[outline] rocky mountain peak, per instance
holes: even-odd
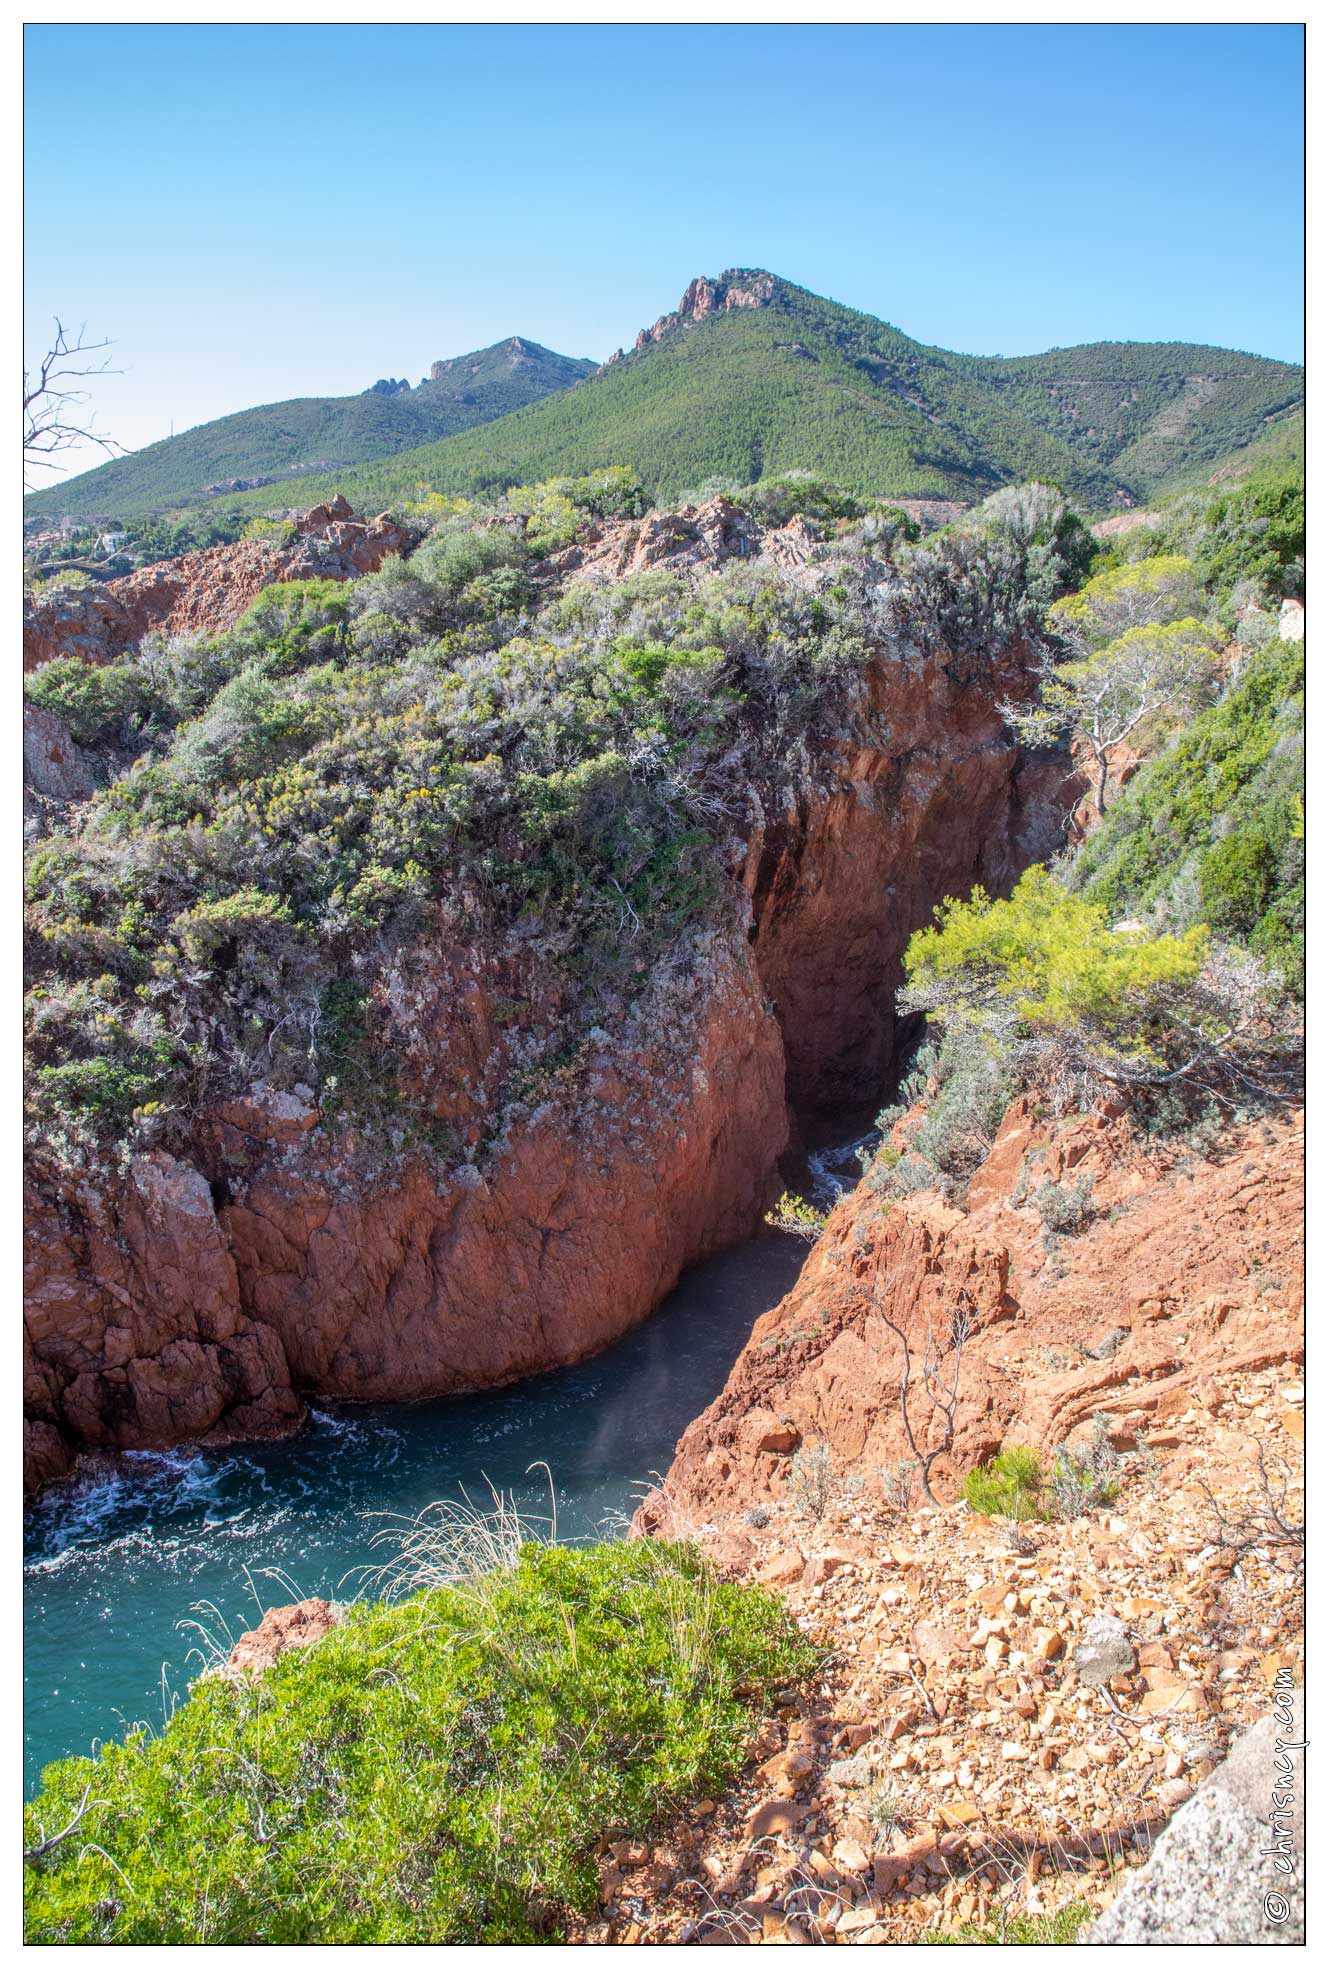
[[[688,285],[675,312],[660,317],[652,328],[640,330],[634,346],[638,351],[661,339],[673,328],[686,321],[700,321],[710,315],[737,307],[765,307],[775,299],[776,283],[774,275],[759,269],[729,269],[713,280],[707,276],[697,276]]]

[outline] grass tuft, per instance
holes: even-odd
[[[963,1495],[971,1510],[983,1516],[1001,1516],[1021,1521],[1048,1515],[1040,1496],[1045,1476],[1036,1452],[1023,1445],[1007,1445],[992,1461],[969,1472],[964,1480]]]

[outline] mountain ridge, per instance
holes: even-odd
[[[30,495],[25,504],[26,515],[133,515],[165,503],[199,503],[210,494],[246,489],[211,482],[237,479],[277,483],[297,472],[337,470],[488,421],[595,372],[591,359],[566,357],[526,337],[508,336],[488,347],[436,362],[415,387],[385,378],[352,395],[286,398],[211,419]]]
[[[519,406],[412,445],[393,444],[345,469],[332,460],[282,482],[292,502],[314,503],[332,490],[329,472],[357,503],[369,505],[412,497],[421,483],[447,493],[489,495],[532,480],[619,465],[635,470],[654,497],[672,499],[711,481],[750,483],[766,474],[809,468],[869,495],[980,498],[1003,483],[1032,476],[1052,480],[1097,511],[1136,504],[1167,483],[1215,470],[1303,402],[1304,369],[1268,358],[1202,344],[1094,342],[1023,357],[972,356],[930,347],[874,316],[822,297],[767,269],[738,267],[690,281],[679,304],[598,367],[558,358],[580,372]],[[405,394],[366,395],[390,413],[451,373],[436,363],[433,381]],[[63,488],[108,487],[111,465]],[[241,506],[270,505],[272,495],[241,492]],[[513,337],[486,353],[538,346]]]

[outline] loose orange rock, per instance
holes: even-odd
[[[834,1844],[831,1856],[835,1864],[846,1872],[855,1873],[866,1871],[869,1864],[868,1856],[857,1842],[848,1838],[842,1838]]]
[[[227,1668],[259,1675],[280,1654],[292,1648],[304,1648],[321,1641],[337,1623],[337,1617],[328,1601],[318,1598],[311,1598],[295,1604],[269,1609],[264,1615],[257,1629],[243,1633],[233,1647],[227,1661]]]
[[[748,1817],[746,1828],[750,1840],[756,1840],[797,1827],[808,1817],[810,1808],[789,1801],[773,1799],[758,1805]]]
[[[802,1578],[805,1562],[802,1554],[793,1548],[777,1553],[758,1570],[756,1577],[763,1584],[775,1585],[790,1584]]]

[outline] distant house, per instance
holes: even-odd
[[[100,535],[97,544],[100,551],[107,553],[114,553],[127,539],[129,535],[125,532],[108,532]]]

